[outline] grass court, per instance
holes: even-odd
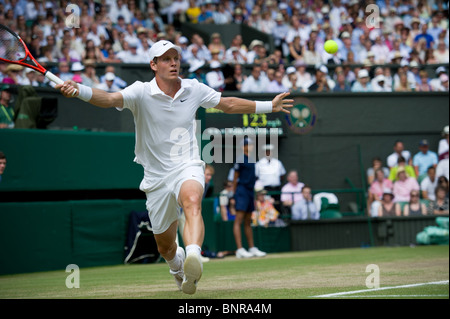
[[[229,257],[222,259],[212,259],[204,265],[203,277],[200,281],[195,295],[186,295],[177,290],[173,279],[165,262],[150,264],[108,266],[104,267],[80,268],[79,275],[80,288],[66,288],[66,279],[71,273],[65,270],[0,276],[0,298],[15,299],[178,299],[190,300],[195,299],[348,299],[352,298],[367,299],[449,299],[449,246],[443,246],[422,246],[382,248],[360,248],[282,253],[273,253],[264,258],[240,259]],[[365,271],[368,265],[376,265],[379,270],[379,288],[368,288],[365,282],[374,283],[368,276],[375,273]]]

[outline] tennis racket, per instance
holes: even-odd
[[[0,24],[0,60],[9,63],[21,65],[32,69],[44,75],[48,79],[57,84],[61,84],[65,82],[64,81],[40,65],[32,55],[24,42],[19,35],[7,27]],[[76,93],[76,89],[73,94],[74,96]]]

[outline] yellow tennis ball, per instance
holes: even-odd
[[[338,50],[338,44],[333,40],[327,40],[324,45],[324,48],[327,53],[332,54],[336,53]]]

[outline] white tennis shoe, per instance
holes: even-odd
[[[239,258],[249,258],[253,257],[253,254],[249,253],[246,249],[242,247],[243,248],[239,248],[236,252],[236,257]]]
[[[202,275],[203,267],[201,259],[199,254],[192,253],[188,255],[184,263],[184,279],[182,283],[182,291],[187,294],[193,294],[196,292],[197,284],[200,279]]]
[[[180,291],[182,290],[182,285],[184,276],[183,265],[184,267],[185,256],[185,252],[183,248],[179,247],[178,247],[176,253],[181,260],[181,265],[180,270],[176,271],[174,271],[170,269],[170,273],[174,276],[175,281]]]
[[[249,249],[249,252],[252,256],[257,257],[263,257],[267,255],[266,253],[261,251],[256,247],[253,247]]]

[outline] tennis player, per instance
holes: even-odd
[[[167,262],[178,286],[184,293],[193,294],[202,275],[201,248],[204,238],[204,225],[201,213],[201,202],[204,189],[204,163],[200,158],[196,137],[196,112],[199,107],[219,109],[226,113],[249,113],[290,112],[287,108],[292,107],[293,100],[284,98],[290,93],[281,93],[271,101],[254,101],[233,97],[222,97],[220,93],[194,79],[180,79],[181,48],[166,40],[160,40],[150,48],[150,67],[155,77],[149,82],[137,81],[128,87],[118,92],[108,92],[78,84],[70,80],[56,86],[66,98],[77,97],[98,107],[106,108],[129,109],[134,117],[136,137],[135,144],[135,161],[144,167],[144,177],[139,188],[146,193],[146,204],[159,252]],[[177,220],[180,206],[186,218],[183,237],[186,247],[186,251],[176,245]]]

